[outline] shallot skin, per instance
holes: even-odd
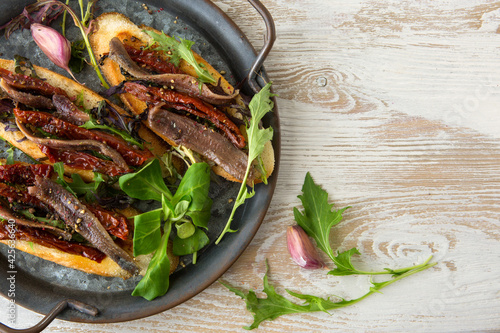
[[[307,234],[305,232],[299,225],[295,225],[287,227],[287,247],[290,254],[293,260],[301,267],[308,269],[317,269],[322,268],[325,266],[318,253]]]

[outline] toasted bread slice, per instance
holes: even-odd
[[[91,109],[97,106],[104,98],[95,92],[80,84],[66,77],[42,67],[34,66],[37,75],[51,85],[62,89],[71,97],[75,97],[83,93],[83,104],[86,109]],[[9,130],[7,123],[0,123],[0,136],[11,144],[31,157],[44,163],[50,164],[45,155],[36,144],[28,140],[24,140],[25,136],[22,132]],[[170,148],[150,130],[143,126],[138,133],[145,140],[145,147],[151,151],[155,156],[161,156]],[[93,170],[83,170],[65,166],[66,174],[79,173],[85,181],[91,181],[94,176]],[[0,67],[14,72],[14,61],[4,59],[0,59]],[[124,115],[128,114],[125,110],[108,101],[118,112]]]
[[[135,25],[129,18],[119,13],[112,12],[102,14],[96,19],[95,24],[96,28],[90,37],[90,41],[96,57],[100,58],[109,53],[109,45],[112,38],[117,37],[122,41],[127,40],[131,41],[140,45],[146,45],[152,41],[150,36],[143,31],[146,30],[160,32],[150,27]],[[110,85],[117,85],[124,81],[125,79],[118,64],[107,57],[102,63],[102,71]],[[232,94],[235,90],[230,83],[204,59],[199,54],[193,53],[197,62],[203,64],[206,69],[212,74],[216,81],[220,80],[222,89],[228,94]],[[127,93],[119,95],[126,107],[136,114],[140,114],[147,109],[146,103]],[[274,153],[272,143],[268,142],[262,155],[264,167],[268,176],[270,176],[274,169]],[[215,173],[231,181],[241,181],[228,173],[221,167],[216,165],[212,168]],[[196,77],[196,72],[193,67],[183,60],[181,60],[179,68],[185,73]],[[176,143],[156,132],[172,146],[176,146]],[[230,114],[234,114],[234,110],[226,109],[225,111]],[[242,103],[241,99],[238,95],[237,102]]]

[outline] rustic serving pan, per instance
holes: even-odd
[[[276,168],[267,185],[260,184],[256,186],[256,195],[238,210],[232,225],[239,232],[228,234],[218,246],[212,242],[225,223],[230,208],[225,197],[214,203],[218,208],[212,223],[211,245],[199,255],[197,265],[190,264],[172,274],[170,288],[167,294],[152,301],[130,295],[137,281],[126,281],[90,275],[56,265],[22,253],[17,253],[17,262],[15,303],[47,316],[40,324],[26,331],[39,332],[55,318],[77,322],[106,323],[133,320],[156,314],[186,301],[212,284],[233,264],[249,244],[263,221],[276,185],[280,158],[280,132],[278,112],[275,105],[274,112],[264,119],[264,124],[274,128],[273,144],[275,152]],[[158,22],[145,23],[169,33],[169,24],[179,21],[186,26],[176,25],[175,30],[181,35],[185,30],[189,38],[200,39],[195,45],[209,44],[206,53],[199,51],[209,62],[218,61],[225,64],[244,94],[251,96],[265,84],[267,79],[262,63],[272,47],[275,37],[274,23],[267,9],[258,0],[248,0],[262,16],[267,30],[263,49],[257,53],[240,29],[228,16],[209,0],[129,0],[125,1],[99,0],[100,11],[117,11],[129,16],[134,20],[139,5],[146,4],[163,26],[158,26]],[[1,0],[0,5],[0,26],[21,12],[23,7],[34,0]],[[5,298],[9,287],[6,250],[3,245],[0,249],[0,291]],[[223,184],[211,193],[235,193],[237,187],[233,184]],[[12,57],[13,50],[5,44],[3,35],[0,44],[0,51],[4,58]],[[17,332],[3,325],[0,325],[0,332]],[[34,63],[53,69],[50,63]]]

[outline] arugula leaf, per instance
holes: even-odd
[[[349,250],[338,254],[335,258],[335,263],[337,267],[334,269],[328,272],[329,275],[333,275],[337,276],[358,274],[360,271],[355,268],[354,267],[351,262],[351,257],[355,254],[360,255],[359,249],[353,248]]]
[[[83,125],[79,126],[86,129],[97,129],[106,130],[118,135],[124,140],[129,143],[133,145],[135,145],[142,149],[143,148],[143,144],[133,137],[133,136],[126,132],[107,125],[101,124],[99,124],[93,119],[86,121]]]
[[[162,175],[161,167],[158,159],[155,159],[138,171],[139,172],[126,174],[119,178],[119,186],[127,195],[133,198],[144,200],[155,200],[161,202],[163,194],[169,200],[173,199],[170,191],[163,180]]]
[[[254,96],[249,104],[249,108],[251,113],[251,119],[246,129],[248,146],[248,160],[246,172],[229,218],[224,229],[216,241],[215,244],[219,243],[227,232],[236,232],[236,230],[232,230],[230,226],[237,208],[243,204],[245,200],[254,196],[255,192],[253,186],[249,192],[247,189],[247,184],[248,176],[252,167],[253,161],[260,156],[264,149],[266,143],[272,139],[273,135],[273,130],[271,127],[263,129],[258,126],[265,115],[273,109],[274,105],[271,99],[274,95],[270,91],[271,83],[268,83],[261,91]]]
[[[159,296],[163,295],[168,291],[169,285],[170,263],[167,252],[168,241],[171,230],[171,223],[166,222],[164,226],[164,232],[159,245],[148,266],[148,268],[143,278],[139,282],[132,293],[132,296],[141,296],[150,301]]]
[[[315,239],[317,246],[331,258],[333,258],[334,254],[329,242],[331,228],[337,224],[342,220],[342,214],[348,207],[332,212],[333,204],[328,204],[328,193],[319,186],[315,184],[310,174],[307,173],[302,189],[303,195],[298,196],[302,202],[304,209],[303,214],[296,208],[293,209],[295,219],[299,226],[303,228],[306,233],[311,237]]]
[[[94,173],[94,180],[89,183],[84,182],[80,175],[76,174],[71,174],[72,182],[67,182],[64,177],[64,166],[63,162],[56,162],[53,166],[55,171],[58,175],[56,182],[62,186],[67,190],[74,195],[78,197],[84,196],[85,201],[90,202],[88,203],[95,201],[94,193],[96,193],[101,183],[105,182],[102,174],[98,173]]]
[[[2,137],[0,137],[0,141],[1,140],[7,143],[7,144],[11,147],[6,150],[7,155],[6,162],[7,166],[8,165],[14,164],[14,146],[9,142]]]
[[[170,58],[170,62],[179,67],[180,59],[184,60],[195,69],[199,82],[204,83],[216,84],[217,82],[215,79],[204,66],[204,65],[197,62],[191,48],[194,43],[195,42],[180,38],[179,41],[175,38],[167,35],[163,33],[159,34],[153,31],[144,30],[158,45],[157,50],[168,52]]]
[[[88,183],[84,182],[79,174],[72,174],[71,176],[73,181],[67,185],[73,190],[74,194],[75,193],[79,196],[84,195],[85,201],[89,203],[95,201],[95,197],[94,195],[98,190],[99,186],[105,181],[102,174],[98,173],[94,173],[94,178],[92,182]]]
[[[302,305],[297,304],[289,300],[282,295],[278,294],[268,280],[268,275],[269,267],[266,260],[266,272],[263,279],[264,293],[268,296],[265,298],[259,298],[253,290],[246,293],[224,282],[220,283],[245,301],[248,310],[253,313],[254,320],[250,326],[243,327],[249,330],[259,327],[259,324],[266,320],[272,320],[284,315],[298,313],[303,313],[323,311],[326,312],[354,304],[364,299],[397,281],[434,266],[437,263],[429,263],[431,256],[425,263],[414,269],[408,271],[390,280],[382,282],[372,282],[372,286],[367,293],[356,299],[348,300],[335,296],[340,300],[336,302],[328,298],[323,298],[311,295],[296,293],[286,289],[288,294],[304,301]]]
[[[340,253],[336,256],[334,261],[337,267],[326,274],[331,275],[337,276],[356,275],[378,275],[391,274],[395,276],[401,275],[409,271],[425,266],[432,257],[432,255],[428,260],[422,264],[407,267],[398,269],[394,269],[386,268],[382,271],[374,272],[358,270],[352,265],[351,260],[352,255],[360,254],[356,248],[351,249]]]
[[[310,174],[307,172],[302,190],[303,194],[298,196],[302,203],[304,208],[303,213],[294,207],[294,217],[298,225],[303,228],[307,235],[313,238],[320,249],[327,254],[337,267],[327,273],[333,275],[339,276],[360,274],[361,275],[377,275],[388,274],[399,275],[420,266],[412,266],[395,270],[387,268],[382,271],[375,271],[375,272],[359,270],[352,265],[351,261],[352,255],[360,255],[359,251],[355,248],[336,254],[330,245],[330,232],[333,226],[337,225],[342,219],[342,214],[348,207],[332,211],[334,204],[328,204],[328,193],[319,186],[315,184]]]
[[[274,96],[270,91],[271,83],[267,83],[258,94],[254,95],[249,104],[249,108],[251,112],[251,119],[246,130],[248,138],[249,161],[253,162],[263,151],[266,143],[272,139],[273,135],[273,130],[271,127],[263,129],[258,126],[265,115],[273,110],[274,104],[270,98]]]
[[[26,208],[25,210],[21,210],[17,211],[19,213],[33,220],[35,220],[61,229],[65,229],[66,225],[63,221],[50,219],[48,218],[40,217],[36,216],[28,210]]]
[[[62,162],[57,162],[53,164],[54,171],[58,174],[58,178],[56,181],[58,184],[62,186],[72,194],[75,196],[77,196],[75,192],[73,190],[69,185],[69,183],[65,180],[64,175],[64,163]]]

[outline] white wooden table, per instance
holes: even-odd
[[[223,280],[244,289],[261,290],[266,257],[271,267],[270,280],[279,292],[289,289],[324,297],[335,295],[351,298],[365,293],[370,282],[367,276],[334,277],[325,275],[326,271],[306,271],[293,264],[286,249],[285,228],[294,223],[292,208],[300,206],[299,196],[306,171],[330,193],[330,199],[337,207],[352,206],[344,215],[344,221],[334,229],[332,244],[342,251],[356,246],[362,253],[355,264],[368,269],[402,267],[421,262],[432,253],[438,265],[399,282],[351,307],[332,312],[286,316],[261,324],[259,331],[280,332],[313,332],[352,331],[389,332],[414,331],[427,332],[500,331],[500,1],[474,0],[437,1],[363,0],[263,0],[276,22],[278,39],[265,65],[276,91],[282,130],[282,155],[278,185],[265,221],[251,244],[234,266],[223,276]],[[76,324],[55,320],[46,332],[236,332],[253,321],[242,300],[216,282],[202,293],[176,308],[142,320],[108,325]],[[262,44],[263,26],[259,17],[245,1],[217,0],[217,4],[238,24],[257,48]],[[39,321],[41,316],[18,307],[18,327],[27,327]],[[0,298],[0,317],[5,318],[6,300]]]

